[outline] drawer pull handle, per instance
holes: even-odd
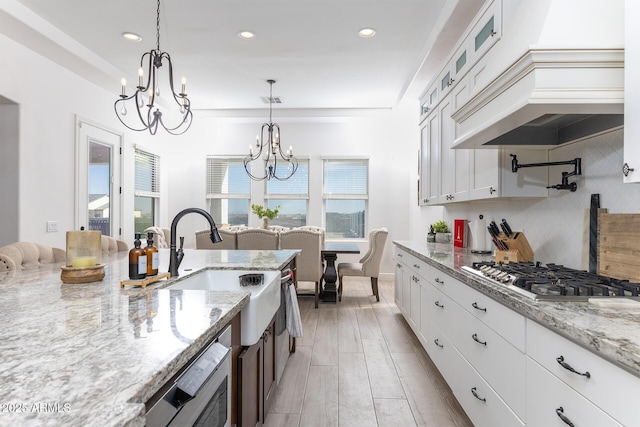
[[[487,310],[488,309],[479,307],[477,303],[475,301],[472,305],[472,307],[478,310],[486,312]]]
[[[441,308],[444,309],[444,305],[442,305],[439,301],[435,301],[435,303],[434,303],[436,306]]]
[[[436,283],[443,284],[444,284],[444,280],[443,282],[440,278],[436,278],[434,279]]]
[[[478,395],[476,387],[472,387],[474,388],[471,388],[471,393],[472,393],[474,397],[483,402],[486,402],[486,398],[482,398]]]
[[[477,334],[474,333],[472,336],[472,339],[478,343],[483,345],[486,346],[487,344],[487,343],[485,340],[484,342],[479,340]]]
[[[560,356],[556,358],[557,362],[564,368],[573,373],[590,378],[591,374],[587,371],[584,372],[584,373],[576,371],[575,369],[566,362],[564,360],[564,356]]]
[[[563,407],[560,407],[556,409],[556,413],[558,416],[563,422],[571,427],[575,427],[574,425],[568,417],[564,415],[563,411],[564,413]]]
[[[435,339],[434,341],[435,345],[441,348],[445,347],[441,344],[440,344],[438,339]]]
[[[416,264],[414,264],[413,267],[417,269],[421,268],[420,267],[420,265]]]

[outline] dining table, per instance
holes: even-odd
[[[359,254],[360,250],[357,244],[346,242],[328,242],[323,245],[321,252],[322,259],[326,262],[326,265],[323,277],[324,285],[320,291],[322,300],[325,303],[336,303],[338,299],[337,294],[337,288],[336,284],[337,280],[337,274],[335,262],[337,258],[338,254]]]

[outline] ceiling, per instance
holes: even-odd
[[[417,98],[482,4],[481,0],[165,0],[161,3],[160,48],[172,56],[176,86],[181,76],[187,77],[187,90],[194,110],[265,109],[263,98],[269,95],[268,79],[275,79],[273,94],[283,102],[273,108],[300,109],[373,109],[394,107],[405,95]],[[114,100],[120,92],[120,78],[125,76],[132,91],[141,55],[156,47],[156,0],[6,0],[0,6],[0,31],[114,93]],[[144,37],[140,43],[126,41],[121,34],[126,31],[135,32]],[[358,29],[372,26],[378,34],[371,38],[359,38]],[[241,30],[252,30],[257,36],[251,40],[243,40],[236,34]]]

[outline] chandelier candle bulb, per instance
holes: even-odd
[[[138,87],[141,88],[143,87],[143,79],[144,71],[142,67],[139,67],[138,70],[138,79],[139,83]]]
[[[186,95],[186,77],[183,76],[181,80],[182,86],[182,94],[185,95]]]
[[[122,96],[125,97],[126,97],[126,79],[124,78],[121,79],[122,92]]]

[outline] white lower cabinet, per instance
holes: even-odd
[[[527,425],[533,427],[564,427],[568,426],[585,427],[600,427],[623,426],[599,408],[530,358],[527,358]],[[638,419],[636,416],[635,422],[627,426],[638,425]],[[611,395],[611,400],[617,397]]]
[[[446,334],[434,325],[430,325],[427,334],[427,345],[426,350],[451,388],[454,394],[474,425],[478,427],[517,426],[524,426],[524,424],[494,390],[460,353],[452,343],[446,338]]]
[[[640,378],[632,375],[620,368],[535,322],[528,319],[527,324],[527,352],[529,357],[567,387],[577,393],[625,426],[640,426],[640,417],[636,406],[640,401]],[[577,426],[601,426],[618,424],[598,424],[594,421],[599,418],[591,419],[587,422],[573,424]],[[535,400],[537,395],[535,391],[529,390],[529,397]]]
[[[500,426],[565,427],[570,424],[579,427],[640,426],[640,417],[636,408],[640,398],[640,379],[565,338],[501,304],[435,267],[397,248],[396,260],[400,260],[396,272],[396,302],[421,343],[447,382],[463,408],[475,426]]]

